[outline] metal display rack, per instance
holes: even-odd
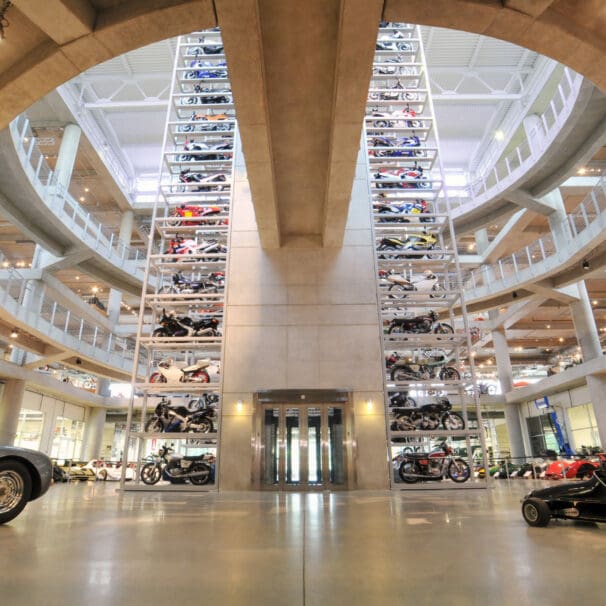
[[[159,194],[153,211],[146,271],[141,300],[134,368],[138,369],[145,359],[146,377],[133,372],[133,394],[129,407],[124,455],[127,465],[129,449],[136,453],[130,460],[136,464],[136,480],[120,484],[124,490],[208,490],[217,488],[220,445],[223,350],[223,323],[235,150],[237,135],[234,106],[220,32],[216,29],[182,36],[178,41],[163,146]],[[192,478],[169,479],[165,471],[155,484],[146,481],[146,463],[152,461],[162,446],[172,447],[183,468],[199,463],[207,471]],[[189,412],[203,413],[206,418],[186,416],[186,422],[170,415],[170,423],[158,424],[154,411],[168,401],[171,408],[184,407]],[[176,321],[180,323],[177,332],[170,327]],[[208,324],[196,327],[194,323],[203,320]]]
[[[393,488],[452,488],[485,487],[487,482],[476,479],[474,469],[486,463],[486,448],[479,399],[469,388],[475,384],[471,343],[455,237],[439,154],[439,143],[419,26],[389,23],[380,25],[365,117],[365,135],[377,262],[380,317],[383,328],[384,382],[388,440],[392,465],[391,483]],[[404,481],[399,471],[403,456],[409,453],[428,453],[445,441],[470,467],[470,476],[466,482],[421,480],[417,472],[429,459],[407,466]],[[430,316],[423,322],[419,321],[400,326],[398,320]],[[423,406],[442,403],[445,415],[436,406],[432,412]],[[428,465],[439,478],[440,465]]]

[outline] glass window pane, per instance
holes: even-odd
[[[308,408],[307,424],[308,436],[308,482],[310,485],[322,483],[322,455],[321,432],[321,408]]]
[[[345,471],[344,450],[343,446],[344,442],[344,433],[343,412],[342,408],[328,407],[328,454],[330,483],[337,485],[344,484],[345,480]]]
[[[278,483],[279,455],[279,408],[264,409],[263,430],[264,459],[263,462],[263,483],[266,485],[274,485]]]
[[[286,446],[285,459],[286,468],[285,470],[286,476],[285,480],[287,484],[296,484],[300,482],[300,443],[299,408],[290,408],[286,410],[285,422]]]

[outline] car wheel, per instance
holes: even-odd
[[[551,516],[551,512],[548,505],[542,500],[536,497],[532,497],[525,500],[522,505],[522,514],[525,520],[530,526],[543,527],[549,523]]]
[[[585,480],[589,479],[593,476],[595,468],[591,465],[582,465],[578,470],[576,476],[577,479],[581,479]]]
[[[6,460],[0,462],[0,525],[8,522],[15,518],[24,508],[31,496],[32,482],[30,474],[26,467],[21,463],[17,461]]]

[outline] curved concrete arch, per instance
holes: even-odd
[[[11,26],[0,57],[0,128],[41,96],[87,68],[132,49],[189,31],[221,25],[259,231],[264,247],[275,247],[302,240],[317,246],[341,247],[348,209],[379,19],[447,27],[492,36],[530,48],[568,65],[606,90],[606,75],[602,68],[606,54],[602,33],[606,27],[606,5],[596,0],[500,0],[310,0],[304,3],[286,3],[280,0],[87,0],[67,3],[61,0],[15,0],[8,15]]]

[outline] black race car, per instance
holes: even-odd
[[[534,490],[527,494],[522,501],[522,514],[526,522],[531,526],[546,526],[551,518],[570,519],[606,523],[606,467],[602,467],[596,470],[591,478],[586,481],[564,484],[547,488]]]

